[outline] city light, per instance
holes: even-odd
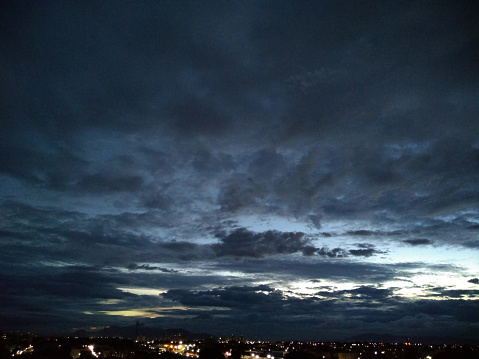
[[[94,347],[93,345],[89,345],[88,347],[90,350],[93,356],[97,357],[98,359],[98,354],[94,351]]]

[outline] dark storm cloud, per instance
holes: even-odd
[[[163,297],[190,306],[203,306],[223,308],[228,308],[235,311],[249,311],[250,308],[254,308],[256,313],[262,313],[266,312],[280,316],[294,313],[301,314],[314,310],[325,309],[332,304],[325,300],[317,300],[313,298],[305,298],[301,299],[294,297],[286,297],[282,292],[263,285],[263,286],[250,287],[246,286],[242,287],[230,287],[218,288],[206,291],[178,290],[171,290],[166,293],[162,294]]]
[[[116,285],[125,284],[125,280],[112,273],[104,272],[101,268],[85,267],[69,268],[36,266],[26,271],[21,266],[15,272],[1,278],[3,290],[0,299],[2,303],[2,317],[6,314],[19,317],[30,316],[33,324],[41,324],[41,319],[46,320],[51,316],[51,329],[56,326],[61,327],[67,317],[72,316],[76,318],[73,322],[81,320],[82,312],[98,308],[96,302],[107,299],[121,300],[130,296],[115,289]],[[72,306],[72,301],[76,303]]]
[[[428,245],[434,243],[431,240],[423,238],[414,238],[416,239],[411,239],[403,240],[403,242],[413,246],[424,245]]]
[[[381,234],[379,233],[374,231],[366,230],[356,230],[354,231],[348,231],[347,233],[348,235],[357,236],[369,236]]]
[[[368,248],[366,249],[355,249],[349,250],[349,253],[354,256],[369,257],[373,255],[378,251],[373,248]]]
[[[317,254],[323,256],[327,256],[331,258],[341,258],[346,257],[350,254],[354,256],[364,256],[368,257],[377,254],[383,254],[387,252],[376,249],[374,244],[368,243],[357,243],[356,245],[360,249],[355,249],[347,250],[340,248],[335,248],[330,251],[327,247],[323,247],[317,250]]]
[[[154,213],[121,213],[117,215],[103,215],[88,217],[77,212],[59,211],[47,208],[37,208],[12,202],[6,202],[3,207],[10,212],[10,229],[1,232],[3,237],[12,241],[11,249],[17,247],[21,250],[42,237],[43,242],[37,242],[37,255],[49,253],[51,260],[65,260],[66,258],[83,260],[87,263],[102,264],[130,265],[132,260],[139,261],[155,260],[159,252],[167,256],[161,259],[165,261],[178,259],[192,261],[225,256],[258,258],[300,252],[307,256],[315,255],[316,248],[310,244],[310,239],[300,232],[283,232],[277,231],[255,232],[240,228],[228,233],[220,233],[216,235],[220,242],[213,244],[200,244],[184,241],[169,241],[143,233],[144,228],[149,228],[153,223],[157,225],[162,224],[163,218]],[[24,244],[12,240],[23,238]],[[165,223],[165,227],[171,227],[169,223]],[[129,229],[130,233],[124,230]]]
[[[318,249],[317,254],[323,256],[327,256],[332,258],[339,257],[343,257],[347,256],[347,255],[346,251],[340,248],[335,248],[331,250],[327,249],[329,248],[321,247],[323,248]]]
[[[265,285],[254,287],[235,287],[221,288],[205,291],[177,290],[173,289],[161,295],[165,298],[179,302],[185,305],[192,306],[230,307],[234,308],[249,309],[253,308],[263,311],[267,308],[272,308],[269,310],[275,310],[272,307],[276,307],[276,303],[281,300],[281,293]]]
[[[470,283],[477,284],[479,284],[479,278],[473,278],[467,281]]]
[[[231,116],[262,109],[261,104],[247,92],[257,91],[262,82],[261,72],[243,63],[237,52],[244,45],[239,37],[240,23],[218,22],[215,15],[225,11],[233,16],[239,13],[256,18],[255,9],[235,6],[239,10],[222,6],[179,4],[175,6],[151,3],[140,5],[125,4],[118,6],[85,4],[81,6],[63,4],[30,6],[21,10],[11,6],[8,10],[19,16],[15,32],[4,32],[4,38],[14,50],[2,58],[10,70],[3,88],[6,92],[13,89],[8,107],[11,116],[24,120],[25,114],[14,104],[25,101],[30,112],[30,119],[35,125],[46,119],[46,130],[50,136],[90,127],[103,129],[112,127],[122,131],[160,129],[165,124],[178,135],[196,135],[219,136],[232,126]],[[35,97],[25,96],[30,74],[35,76]],[[239,44],[225,36],[233,32]],[[243,91],[233,91],[232,87],[240,84]],[[28,66],[28,70],[22,73],[21,66]],[[158,115],[163,117],[161,122],[156,121]]]
[[[56,274],[42,278],[45,282],[34,284],[30,283],[31,286],[50,296],[57,296],[63,298],[69,297],[78,298],[97,298],[101,299],[122,298],[127,296],[119,291],[115,290],[114,285],[123,284],[127,282],[122,278],[114,277],[100,273],[96,270],[87,268],[84,270],[77,269]]]
[[[472,241],[468,241],[464,243],[464,246],[468,248],[479,248],[479,240],[470,240]]]
[[[343,293],[347,293],[353,296],[354,297],[363,298],[365,297],[374,300],[382,299],[386,297],[392,296],[393,292],[391,289],[379,289],[374,287],[368,286],[361,286],[361,287],[348,291],[343,291]]]
[[[1,3],[0,106],[0,191],[2,196],[0,227],[1,248],[0,252],[2,323],[25,325],[45,320],[60,323],[69,317],[75,327],[122,318],[77,314],[108,310],[97,301],[122,300],[110,308],[120,310],[135,308],[135,304],[156,306],[161,299],[204,306],[208,303],[229,308],[231,321],[243,332],[269,333],[274,328],[291,328],[296,332],[343,336],[348,329],[339,327],[347,320],[352,330],[397,328],[440,332],[438,328],[474,329],[465,312],[478,309],[465,299],[477,294],[463,289],[420,287],[436,300],[414,301],[394,295],[394,289],[371,285],[399,279],[411,280],[414,271],[474,273],[455,264],[405,263],[395,256],[395,246],[411,246],[419,250],[439,250],[445,246],[475,251],[479,246],[474,230],[478,221],[479,173],[478,38],[477,6],[467,1],[440,1],[433,6],[424,1],[386,2],[353,1],[279,2],[121,2]],[[294,296],[250,283],[299,280],[324,280],[357,284],[349,292],[323,288],[321,297]],[[167,316],[163,324],[200,325],[205,318],[215,333],[219,328],[231,333],[224,308],[207,314],[193,307],[190,313],[196,323]],[[166,289],[166,297],[136,296],[116,289],[124,285]],[[304,227],[300,232],[274,228],[278,220]],[[238,298],[273,316],[253,314]],[[375,262],[381,253],[391,264]],[[79,308],[67,308],[72,300]]]
[[[450,316],[457,320],[468,322],[474,322],[478,320],[477,308],[479,308],[477,301],[469,301],[457,299],[451,299],[447,300],[420,300],[410,303],[405,303],[403,307],[407,310],[409,310],[413,313],[423,313],[431,316],[442,317],[446,318]]]
[[[139,176],[119,176],[99,174],[90,175],[83,178],[78,182],[77,186],[80,191],[85,191],[89,193],[110,193],[127,191],[129,192],[139,190],[143,182],[142,178]]]
[[[280,118],[276,132],[264,139],[295,146],[303,134],[331,136],[337,128],[344,128],[338,118],[356,123],[355,130],[371,115],[401,123],[401,102],[414,102],[404,92],[417,83],[410,76],[405,80],[388,72],[389,68],[420,54],[416,67],[425,69],[422,47],[428,48],[427,36],[439,23],[428,23],[427,31],[394,57],[394,63],[385,67],[382,60],[397,50],[389,43],[411,39],[387,21],[383,6],[334,5],[326,11],[332,19],[344,20],[342,15],[354,13],[354,25],[340,26],[339,33],[333,20],[322,22],[313,21],[315,11],[323,12],[325,5],[294,6],[284,2],[259,24],[253,22],[265,9],[261,6],[244,6],[233,9],[206,5],[173,7],[155,4],[114,8],[104,5],[77,7],[72,13],[66,5],[36,6],[35,10],[60,20],[49,26],[35,17],[32,9],[22,10],[33,19],[39,45],[29,50],[41,59],[30,63],[42,76],[37,86],[38,105],[32,105],[34,123],[48,117],[50,125],[38,130],[44,143],[49,144],[72,129],[87,130],[94,128],[121,131],[134,130],[139,133],[175,132],[182,143],[182,136],[227,136],[241,123],[260,116],[267,128]],[[443,141],[424,151],[417,151],[402,139],[396,148],[374,133],[377,144],[365,146],[347,136],[341,141],[345,148],[341,153],[317,148],[304,155],[298,164],[290,163],[272,148],[259,149],[251,158],[247,173],[223,181],[219,201],[225,211],[247,208],[265,208],[272,213],[289,213],[307,219],[318,228],[324,211],[331,215],[354,215],[373,210],[385,202],[392,211],[402,211],[409,203],[403,199],[409,194],[403,185],[411,182],[411,175],[419,170],[431,177],[445,168],[441,163],[448,162],[469,181],[475,157],[471,141]],[[135,173],[109,178],[104,175],[84,175],[81,166],[76,171],[82,188],[98,192],[110,192],[139,189],[142,180]],[[339,184],[349,176],[358,181],[354,186],[366,196],[360,205],[353,199],[335,200],[334,192],[328,194],[335,182]],[[281,95],[281,83],[276,80],[278,73],[285,79],[297,79],[306,94],[285,97]],[[463,8],[448,5],[452,18],[442,15],[441,27],[460,25],[460,29],[470,29],[471,24],[462,21]],[[241,22],[217,23],[211,19],[221,12],[249,15],[252,20],[245,25]],[[33,157],[20,151],[23,141],[19,141],[18,153],[8,157],[31,176],[39,176],[25,160]],[[33,41],[30,28],[20,26],[21,32],[5,34],[10,43]],[[365,97],[377,98],[378,94],[391,97],[392,114],[370,100],[360,106]],[[152,209],[163,205],[171,198],[165,191],[149,198],[144,204]],[[219,163],[205,161],[199,155],[193,166],[203,172],[208,168],[224,169]],[[18,49],[7,56],[12,81],[20,71],[14,63],[21,53]],[[60,53],[64,59],[51,78],[41,62],[58,61]],[[446,199],[460,205],[474,197],[452,191]],[[292,103],[284,116],[277,116],[271,108],[285,100]],[[306,19],[300,26],[284,19],[290,11]],[[419,29],[420,23],[404,14],[414,10],[414,5],[409,4],[399,13]],[[60,108],[61,118],[43,115],[47,111],[44,104]],[[430,207],[444,208],[437,196],[432,195],[424,201]],[[303,46],[329,55],[324,57],[311,50],[306,57],[292,50]],[[27,80],[22,77],[13,88],[26,87]],[[399,94],[384,90],[391,83],[398,88]],[[90,75],[78,81],[77,68]],[[367,70],[371,59],[375,59],[376,72]],[[235,40],[226,40],[221,34],[236,33]],[[63,98],[54,91],[70,86]],[[432,17],[430,9],[420,7],[423,16]],[[378,135],[391,134],[386,123]],[[64,184],[72,181],[72,177],[54,180]],[[382,20],[372,26],[369,20],[377,16]],[[38,154],[37,165],[43,164],[46,157]],[[427,82],[417,84],[426,91],[430,86]],[[54,31],[50,26],[65,28],[70,31]],[[33,143],[31,152],[39,153],[37,143]],[[380,38],[373,30],[380,27],[383,34]],[[70,44],[70,37],[77,39],[75,49]],[[113,53],[119,55],[116,62],[109,61]],[[466,41],[456,46],[467,49],[469,45]],[[447,53],[447,48],[439,47],[438,54]],[[346,170],[339,163],[348,163],[351,167]],[[375,196],[378,201],[367,201],[368,196]],[[407,72],[407,65],[400,65],[401,71]],[[236,134],[240,135],[248,126],[243,126]],[[171,65],[171,71],[164,71],[165,65]],[[451,161],[453,154],[462,161]],[[68,26],[72,20],[79,28]],[[456,148],[452,153],[448,150],[452,144]],[[398,196],[385,192],[395,190]],[[376,82],[375,87],[363,85]],[[247,48],[248,54],[238,51]],[[111,11],[116,16],[106,17]],[[170,11],[177,16],[166,16]],[[20,136],[29,136],[20,130]]]
[[[54,189],[64,189],[68,182],[74,180],[76,175],[80,174],[85,167],[86,163],[83,159],[71,153],[65,146],[55,145],[51,148],[44,148],[40,147],[44,140],[40,138],[36,147],[35,140],[32,145],[26,138],[18,138],[19,143],[12,143],[16,139],[2,138],[3,145],[2,150],[3,154],[0,160],[0,172],[31,183],[35,185],[39,185]],[[8,133],[2,136],[10,136]]]
[[[311,256],[315,254],[318,249],[316,247],[309,245],[304,247],[303,246],[302,253],[305,256]]]
[[[268,273],[265,278],[271,277],[271,273],[276,277],[294,281],[300,279],[321,280],[321,279],[345,281],[351,281],[357,283],[368,283],[372,282],[377,283],[394,279],[397,273],[393,267],[374,263],[365,263],[346,261],[341,259],[330,261],[318,261],[313,257],[304,257],[301,261],[290,259],[281,260],[275,259],[246,259],[241,262],[222,262],[212,265],[212,268],[220,270],[228,269],[231,270],[236,270],[258,276],[264,273]]]
[[[294,326],[300,323],[309,327],[308,323],[329,322],[328,329],[338,328],[341,318],[346,314],[351,325],[366,325],[370,328],[384,332],[395,332],[390,326],[397,327],[399,333],[406,328],[414,331],[421,328],[429,328],[431,333],[437,334],[434,326],[446,322],[460,331],[460,324],[467,312],[475,309],[477,305],[471,301],[457,300],[406,300],[394,296],[393,291],[369,286],[363,286],[350,290],[317,292],[316,296],[295,297],[286,292],[282,294],[264,286],[262,287],[225,287],[204,291],[180,290],[171,290],[161,295],[184,305],[194,306],[215,306],[219,309],[212,311],[213,316],[206,319],[214,321],[214,325],[221,325],[216,321],[215,314],[220,314],[222,322],[227,318],[234,319],[240,325],[242,317],[241,313],[248,312],[248,307],[255,307],[255,312],[260,314],[255,318],[250,318],[250,324],[264,322],[270,325],[279,321],[283,321]],[[467,328],[474,330],[472,324],[475,320],[474,316],[468,319]],[[275,336],[284,335],[281,330],[275,329]],[[227,312],[223,308],[229,308]]]
[[[65,267],[44,267],[38,266],[37,271],[31,270],[25,271],[25,274],[19,275],[12,274],[8,277],[4,277],[3,281],[10,283],[8,290],[5,290],[4,295],[25,296],[25,301],[33,300],[32,295],[37,297],[36,301],[42,302],[45,297],[54,297],[60,299],[76,298],[81,299],[96,298],[100,299],[107,298],[120,298],[125,296],[120,292],[115,290],[115,286],[121,284],[125,284],[125,280],[115,275],[117,273],[109,273],[100,267],[87,267],[85,266],[73,268]]]
[[[133,263],[127,266],[128,270],[133,271],[141,270],[150,271],[160,271],[164,273],[177,273],[178,271],[171,269],[155,266],[151,266],[147,264],[137,265],[139,264]]]
[[[23,261],[27,262],[46,261],[82,261],[89,264],[101,265],[106,263],[126,266],[133,261],[140,261],[154,258],[159,253],[163,252],[179,256],[189,255],[181,248],[172,248],[167,242],[163,243],[157,238],[143,233],[142,229],[149,226],[150,222],[162,223],[157,217],[146,214],[138,214],[124,213],[117,215],[103,215],[92,217],[78,212],[68,211],[61,211],[49,208],[38,208],[7,201],[2,207],[9,224],[8,229],[1,232],[5,247],[10,249],[5,254],[6,258],[10,252],[12,261],[20,253],[31,248],[36,249]],[[190,244],[192,251],[196,248],[196,244]],[[124,230],[128,228],[130,232]]]
[[[85,214],[67,209],[42,207],[38,207],[15,201],[7,200],[0,204],[4,217],[10,219],[14,225],[15,224],[26,223],[32,227],[42,227],[58,225],[61,221],[75,220],[79,221],[85,218]],[[21,226],[13,226],[10,228],[16,228],[21,229]]]
[[[353,249],[349,250],[349,253],[354,256],[361,257],[368,257],[372,256],[376,254],[382,254],[386,252],[375,249],[373,244],[367,243],[360,243],[356,245],[360,248],[358,249]]]
[[[456,289],[458,290],[443,288],[437,290],[439,296],[443,297],[447,297],[453,299],[467,299],[472,297],[473,298],[477,297],[479,294],[479,290],[462,290]]]
[[[278,254],[289,254],[299,252],[311,253],[311,247],[309,244],[309,239],[305,237],[304,233],[298,232],[290,232],[268,231],[260,233],[256,233],[245,228],[239,228],[228,234],[220,233],[216,235],[220,242],[212,245],[213,249],[219,257],[223,256],[250,257],[260,258],[266,256]]]

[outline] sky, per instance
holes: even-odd
[[[175,328],[260,339],[340,340],[368,332],[406,336],[450,336],[479,338],[479,12],[476,2],[463,0],[413,1],[271,1],[66,1],[3,1],[0,8],[0,329],[57,333],[115,325],[134,325],[137,321],[149,327]]]

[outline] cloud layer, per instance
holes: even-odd
[[[431,5],[425,1],[387,2],[344,1],[340,2],[156,2],[6,3],[1,5],[0,106],[0,239],[0,322],[5,330],[32,330],[46,333],[113,324],[130,324],[140,319],[154,325],[260,337],[265,332],[276,338],[337,339],[369,331],[479,337],[477,301],[479,201],[479,132],[478,7],[468,1],[443,1]]]

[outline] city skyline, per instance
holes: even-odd
[[[48,334],[112,325],[125,326],[138,321],[152,327],[181,328],[194,332],[235,333],[252,338],[314,340],[320,338],[339,340],[367,333],[437,337],[479,338],[479,68],[479,9],[471,1],[347,1],[117,1],[5,2],[0,5],[1,28],[0,211],[0,330],[26,330]]]

